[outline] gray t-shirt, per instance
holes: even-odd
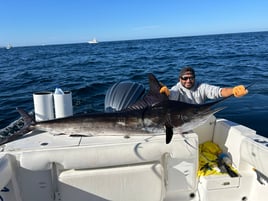
[[[216,99],[221,97],[221,88],[217,86],[209,85],[210,84],[200,83],[196,82],[194,86],[190,89],[188,89],[182,86],[180,82],[177,83],[177,84],[170,89],[170,94],[169,99],[193,104],[201,104],[205,102],[206,100],[211,99]]]

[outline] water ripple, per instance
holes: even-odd
[[[33,110],[32,93],[39,91],[54,91],[55,87],[60,87],[64,90],[72,90],[73,97],[74,113],[102,111],[105,94],[108,88],[115,82],[128,80],[141,83],[148,88],[147,74],[153,72],[161,81],[171,88],[177,81],[178,73],[181,67],[187,65],[193,66],[197,73],[197,79],[213,84],[223,86],[232,86],[240,84],[248,85],[254,83],[256,84],[249,89],[250,93],[245,98],[226,101],[228,108],[219,113],[220,116],[241,123],[249,125],[258,131],[268,135],[268,128],[260,122],[268,122],[267,106],[268,100],[268,32],[261,32],[257,33],[229,34],[189,37],[185,37],[109,42],[102,42],[96,45],[82,44],[57,45],[13,48],[8,51],[4,48],[0,49],[0,68],[1,80],[0,85],[1,89],[0,98],[0,127],[4,127],[19,117],[15,107],[22,107],[29,111]]]

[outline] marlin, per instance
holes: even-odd
[[[79,115],[40,122],[36,122],[28,113],[21,109],[17,109],[23,118],[24,120],[24,126],[17,136],[29,131],[36,129],[53,133],[72,135],[78,135],[93,136],[104,135],[108,136],[115,135],[123,136],[142,135],[153,135],[166,134],[166,144],[171,142],[174,131],[175,131],[181,134],[185,132],[189,131],[202,124],[213,114],[223,109],[222,107],[214,109],[211,107],[223,100],[214,101],[210,103],[198,105],[169,100],[167,96],[159,92],[162,86],[153,74],[148,74],[150,89],[145,96],[132,105],[120,111],[95,113]],[[16,133],[12,138],[13,140],[16,136]],[[10,141],[9,139],[4,142]]]

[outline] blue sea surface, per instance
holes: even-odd
[[[185,65],[189,65],[195,68],[197,74],[196,78],[204,82],[225,87],[243,84],[247,86],[253,84],[249,89],[249,94],[241,98],[230,98],[221,104],[228,107],[215,115],[220,118],[225,118],[244,125],[256,130],[261,135],[268,137],[268,90],[268,32],[257,32],[253,33],[228,34],[216,35],[153,39],[125,41],[103,42],[96,44],[77,44],[18,47],[8,49],[0,48],[0,86],[1,90],[0,97],[0,129],[5,127],[20,117],[16,110],[16,106],[33,112],[33,93],[43,91],[54,91],[56,87],[72,92],[73,98],[74,113],[104,111],[104,99],[107,89],[116,82],[128,80],[141,83],[148,89],[147,73],[154,73],[160,81],[170,87],[176,84],[179,70]]]

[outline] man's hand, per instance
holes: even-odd
[[[242,85],[240,85],[233,88],[233,95],[236,97],[241,97],[247,94],[248,92],[248,90]]]
[[[163,93],[167,95],[168,97],[170,94],[170,93],[169,89],[165,86],[163,86],[162,88],[161,86],[160,93]]]

